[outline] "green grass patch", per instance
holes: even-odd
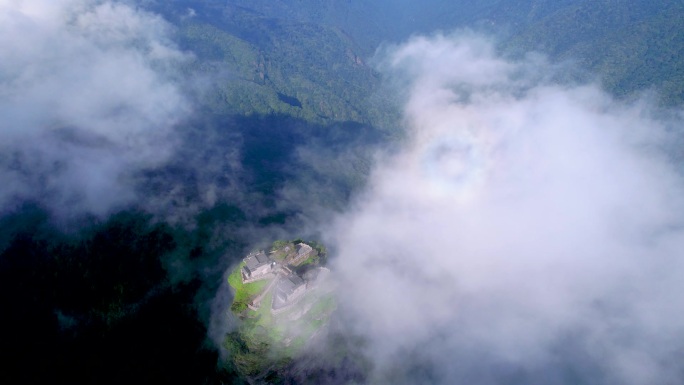
[[[320,297],[307,314],[307,318],[315,320],[332,312],[337,306],[334,296],[331,294],[327,294],[327,295]]]
[[[303,337],[296,337],[291,343],[290,348],[292,353],[294,353],[299,352],[306,343],[306,339]]]
[[[330,316],[337,306],[336,300],[332,294],[330,294],[317,298],[315,303],[307,313],[301,320],[302,328],[302,337],[308,339],[323,326],[328,323]]]
[[[271,311],[273,295],[270,291],[262,299],[260,307],[257,311],[249,311],[250,319],[243,324],[242,333],[250,339],[261,338],[272,343],[282,340],[286,331],[283,325],[279,325],[274,318]]]
[[[245,263],[243,262],[235,268],[231,273],[228,278],[229,285],[235,290],[235,294],[231,308],[234,312],[240,312],[246,309],[249,301],[263,291],[270,282],[271,281],[267,279],[245,284],[242,283],[241,270]]]
[[[228,282],[235,290],[239,290],[242,286],[241,269],[247,264],[243,261],[232,271],[228,278]]]
[[[273,317],[271,313],[272,301],[273,297],[272,290],[262,298],[260,308],[256,312],[257,321],[257,325],[263,326],[265,328],[270,329],[273,325]]]

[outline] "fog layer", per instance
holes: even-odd
[[[342,276],[341,307],[359,333],[369,340],[367,352],[375,361],[375,381],[442,383],[587,383],[660,384],[680,382],[684,335],[682,289],[684,237],[684,184],[664,148],[676,139],[683,122],[676,118],[660,118],[646,100],[629,103],[614,100],[594,85],[558,85],[553,80],[556,70],[537,55],[516,61],[499,57],[489,39],[465,33],[450,36],[418,37],[385,51],[380,67],[406,97],[404,116],[410,138],[400,152],[383,158],[372,174],[370,189],[329,230],[331,241],[339,251],[332,268]]]
[[[178,66],[188,58],[169,40],[170,26],[159,17],[118,2],[89,0],[2,0],[0,4],[0,51],[6,53],[0,64],[0,179],[8,182],[0,185],[0,207],[7,208],[27,198],[42,202],[59,211],[78,209],[103,214],[115,206],[134,200],[130,179],[137,170],[159,164],[167,158],[173,145],[170,135],[174,125],[190,110],[176,83]]]

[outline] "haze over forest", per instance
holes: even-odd
[[[223,0],[0,0],[0,299],[1,383],[160,383],[583,384],[680,384],[684,379],[684,303],[679,299],[684,271],[684,185],[682,156],[684,117],[684,5],[677,1],[516,0],[452,1]],[[224,340],[242,322],[229,311],[232,295],[226,277],[250,251],[266,248],[276,239],[311,239],[328,246],[327,260],[336,288],[337,306],[324,336],[313,340],[301,356],[257,376],[246,376],[232,365]]]

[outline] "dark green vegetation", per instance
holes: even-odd
[[[2,358],[8,369],[0,374],[1,383],[139,383],[213,383],[228,382],[237,376],[233,368],[221,366],[215,344],[207,338],[212,299],[219,287],[223,272],[274,228],[294,231],[311,218],[302,215],[315,206],[342,208],[353,192],[362,185],[370,164],[368,157],[373,147],[384,140],[384,134],[357,123],[314,124],[286,116],[231,117],[209,114],[187,123],[183,145],[171,163],[140,175],[137,187],[142,193],[139,207],[106,219],[80,218],[78,224],[62,224],[43,209],[29,206],[2,216],[0,240],[0,274],[5,317],[0,317],[3,341]],[[324,361],[321,366],[334,371],[342,369]],[[301,371],[279,372],[284,377],[300,375]],[[221,311],[230,306],[231,297],[226,297]],[[216,191],[213,201],[205,199],[210,190]]]
[[[387,134],[370,126],[352,122],[338,122],[325,125],[312,123],[285,115],[228,116],[208,113],[187,124],[183,137],[183,145],[169,163],[162,167],[148,171],[140,176],[138,188],[148,199],[141,202],[148,210],[184,220],[195,213],[198,207],[205,208],[217,205],[216,211],[237,206],[241,211],[224,213],[228,220],[243,219],[256,226],[283,225],[303,213],[308,214],[320,208],[341,210],[355,191],[363,186],[370,169],[373,150],[390,139]],[[202,220],[214,219],[202,216]]]
[[[373,71],[371,57],[380,42],[405,40],[411,33],[433,33],[467,26],[494,34],[503,50],[513,57],[533,48],[549,55],[552,60],[576,60],[578,72],[570,80],[598,74],[611,92],[627,98],[637,91],[655,87],[668,105],[684,102],[684,8],[678,1],[506,0],[461,1],[439,0],[395,0],[361,1],[306,0],[146,1],[142,3],[175,25],[178,45],[196,56],[184,69],[189,84],[201,84],[195,98],[196,115],[179,125],[179,148],[169,163],[136,175],[135,186],[141,198],[134,206],[103,220],[82,216],[65,225],[30,203],[2,211],[0,224],[0,295],[3,308],[0,320],[0,384],[39,383],[214,383],[238,381],[236,371],[249,374],[262,373],[262,381],[300,383],[362,383],[371,365],[360,352],[364,342],[333,334],[319,347],[298,354],[273,355],[269,314],[250,318],[224,341],[234,367],[216,367],[220,356],[206,336],[211,312],[210,303],[220,284],[224,270],[237,263],[247,250],[275,233],[296,234],[302,227],[312,228],[321,212],[343,210],[353,195],[363,187],[371,167],[373,151],[401,136],[394,102],[383,89],[381,75]],[[307,322],[314,330],[321,326],[315,314],[327,314],[335,304],[324,298],[309,312],[315,316]],[[246,305],[245,299],[260,288],[255,286],[235,298],[240,313]],[[409,365],[403,369],[424,380],[423,373]]]
[[[37,207],[25,206],[20,212],[3,218],[0,223],[4,231],[0,236],[0,301],[3,305],[3,315],[0,319],[0,335],[2,339],[0,383],[88,383],[109,384],[132,383],[209,383],[217,380],[215,351],[204,345],[207,330],[202,321],[202,313],[206,311],[198,300],[200,296],[213,295],[196,274],[190,274],[179,281],[168,275],[168,264],[182,262],[189,271],[215,258],[209,255],[220,250],[205,250],[204,255],[192,258],[199,248],[207,249],[202,233],[207,228],[202,226],[192,232],[152,222],[149,215],[133,211],[120,213],[103,222],[93,221],[93,226],[73,233],[64,233],[51,224],[47,213]],[[240,247],[240,241],[226,238],[221,241],[220,252]],[[26,362],[32,363],[33,370],[28,370]]]
[[[213,1],[180,1],[173,5],[160,5],[157,9],[178,25],[178,38],[181,48],[190,50],[198,57],[191,70],[195,76],[209,76],[213,82],[213,89],[202,102],[215,112],[223,114],[282,114],[318,123],[349,121],[387,127],[393,122],[378,105],[379,75],[364,63],[365,53],[345,31],[335,26],[317,23],[303,22],[283,17],[270,17],[254,9]],[[193,18],[187,16],[189,7],[195,11]]]
[[[257,380],[267,378],[275,379],[284,375],[299,358],[306,355],[308,349],[312,349],[316,345],[327,345],[326,336],[319,336],[330,322],[330,317],[336,306],[334,298],[329,294],[313,299],[304,299],[303,302],[314,301],[313,305],[307,313],[297,320],[293,321],[287,319],[287,313],[276,316],[270,314],[271,293],[264,298],[262,307],[256,312],[251,311],[237,330],[226,335],[223,346],[230,354],[225,364],[227,370],[234,370],[242,376]],[[348,352],[339,352],[340,356],[350,356]],[[315,343],[311,340],[315,338],[319,338]],[[311,304],[304,303],[301,305],[310,306]]]
[[[228,282],[231,288],[235,291],[230,309],[235,313],[240,313],[246,310],[249,301],[263,291],[268,286],[269,281],[265,280],[244,284],[243,285],[240,272],[244,264],[244,262],[238,265],[231,273],[228,278]]]
[[[587,72],[575,75],[574,80],[585,79],[589,76],[599,75],[608,90],[619,96],[629,96],[638,91],[655,89],[661,92],[661,100],[668,105],[678,105],[684,102],[684,3],[671,0],[617,0],[493,0],[471,1],[430,0],[419,2],[404,0],[382,0],[370,2],[345,2],[325,0],[281,1],[259,0],[234,0],[230,3],[257,10],[271,18],[284,18],[305,23],[318,23],[338,28],[348,33],[364,55],[371,56],[377,45],[384,41],[399,42],[416,33],[450,32],[455,29],[466,27],[492,34],[500,41],[502,50],[518,55],[534,50],[549,55],[553,61],[570,60],[579,67],[575,70]]]
[[[511,45],[521,52],[532,49],[547,53],[557,60],[577,60],[580,68],[600,75],[605,87],[618,96],[628,96],[637,91],[652,90],[659,92],[664,103],[674,105],[684,103],[684,4],[677,1],[590,1],[572,1],[561,7],[554,7],[554,2],[540,2],[540,9],[537,13],[530,12],[517,28],[518,32],[511,38]]]

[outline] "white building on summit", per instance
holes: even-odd
[[[244,258],[245,265],[242,269],[242,279],[243,283],[248,283],[263,279],[274,277],[273,269],[275,264],[262,250],[258,252],[249,254],[246,258]]]

